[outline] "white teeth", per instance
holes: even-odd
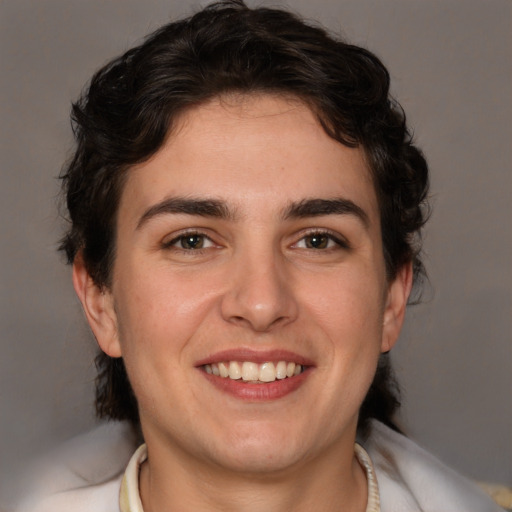
[[[272,362],[268,362],[262,364],[259,369],[259,380],[262,382],[272,382],[276,380],[276,373],[274,364]]]
[[[241,378],[241,369],[239,363],[235,361],[231,361],[229,364],[229,378],[235,380],[237,380]]]
[[[259,366],[257,363],[249,362],[243,362],[242,367],[242,379],[245,381],[254,381],[258,380],[259,374]]]
[[[225,378],[229,376],[229,370],[225,363],[221,362],[218,366],[219,368],[219,372],[221,377]]]
[[[299,375],[303,370],[303,366],[294,362],[278,361],[277,363],[271,362],[267,362],[260,364],[249,361],[239,362],[233,361],[208,364],[204,365],[204,369],[206,373],[234,380],[242,380],[246,382],[255,382],[266,383],[284,379]]]
[[[286,371],[287,365],[285,361],[279,361],[276,366],[276,378],[278,379],[282,379],[286,378],[287,374]]]

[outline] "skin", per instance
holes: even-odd
[[[74,283],[100,347],[112,357],[123,357],[140,407],[141,424],[150,455],[141,470],[140,489],[145,511],[188,510],[255,510],[275,511],[332,510],[365,511],[367,481],[353,451],[359,409],[375,373],[379,353],[392,349],[400,330],[411,285],[411,265],[406,265],[390,283],[386,278],[376,194],[361,149],[347,148],[327,136],[310,110],[297,100],[267,94],[219,98],[186,112],[164,145],[151,159],[130,169],[119,207],[116,258],[111,290],[96,288],[78,257],[74,267]],[[298,388],[277,398],[240,398],[213,385],[199,365],[224,350],[252,351],[264,356],[269,350],[286,350],[310,362]],[[221,217],[201,212],[176,213],[167,201],[177,198],[214,201],[222,208]],[[341,200],[352,207],[322,214],[308,210],[290,215],[290,206],[312,199]]]

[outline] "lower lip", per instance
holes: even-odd
[[[299,375],[267,383],[247,383],[242,380],[236,380],[220,377],[201,371],[204,376],[209,382],[222,391],[239,399],[255,402],[259,402],[276,400],[284,397],[297,390],[305,381],[311,372],[311,368],[308,368]]]

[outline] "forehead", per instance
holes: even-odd
[[[243,209],[250,199],[252,208],[263,209],[309,198],[342,196],[357,200],[366,211],[377,214],[377,203],[372,180],[361,149],[347,147],[328,136],[309,107],[299,99],[274,95],[232,95],[215,99],[186,111],[177,119],[170,134],[160,150],[147,161],[130,169],[121,204],[130,205],[131,212],[171,196],[204,196],[223,200]]]

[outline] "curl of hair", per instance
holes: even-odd
[[[425,272],[420,257],[421,242],[420,231],[427,218],[428,167],[422,153],[412,142],[401,107],[389,95],[389,73],[378,58],[368,51],[330,36],[323,28],[306,23],[288,11],[264,8],[250,9],[240,0],[214,3],[189,18],[166,25],[148,37],[141,45],[130,50],[98,71],[72,110],[72,122],[77,145],[75,154],[61,174],[71,224],[60,245],[70,263],[80,254],[89,273],[98,287],[109,287],[115,258],[116,216],[124,182],[130,166],[148,159],[161,147],[180,114],[215,97],[233,92],[245,94],[260,93],[280,94],[301,99],[310,107],[329,136],[347,146],[363,148],[373,180],[380,208],[384,255],[388,277],[392,279],[404,264],[412,263],[416,283]],[[100,416],[138,421],[136,402],[122,362],[101,354],[98,359],[97,410]],[[390,381],[387,363],[379,366],[375,381],[361,410],[359,427],[363,429],[371,416],[392,425],[392,415],[399,403]]]

